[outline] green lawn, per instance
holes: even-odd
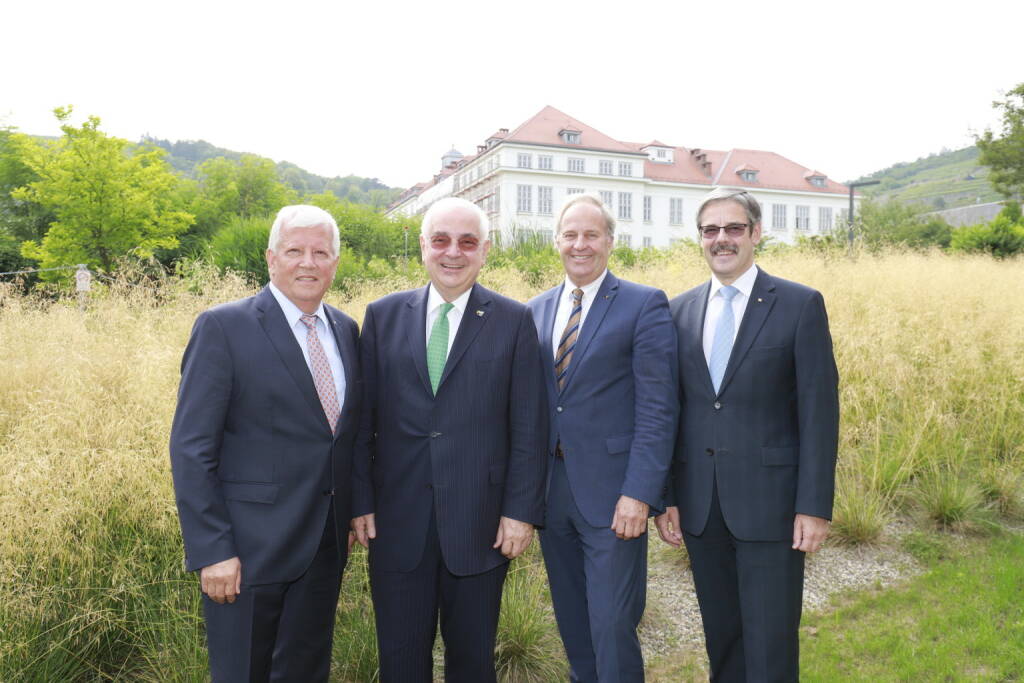
[[[900,588],[854,595],[827,613],[807,615],[803,621],[801,670],[804,681],[1024,681],[1024,536],[1008,535],[982,542],[968,542],[959,548],[962,539],[948,538],[929,547],[927,539],[917,538],[914,544],[924,558],[935,558],[951,552],[953,559],[937,561],[930,570]],[[935,552],[935,545],[946,545],[945,552]]]

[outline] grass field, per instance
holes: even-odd
[[[180,541],[166,450],[181,355],[195,316],[210,305],[253,293],[243,281],[198,268],[181,278],[117,285],[95,293],[85,314],[72,302],[26,297],[0,284],[0,520],[0,680],[204,680],[205,666],[195,580],[182,572]],[[1021,517],[1024,449],[1024,261],[900,253],[855,258],[789,251],[764,255],[759,262],[770,273],[812,285],[825,293],[842,381],[842,422],[835,532],[846,543],[872,543],[894,513],[914,515],[922,529],[983,530],[999,519]],[[535,561],[520,563],[510,580],[499,647],[507,680],[558,680],[563,666],[547,603],[542,568]],[[336,680],[368,681],[374,669],[372,617],[365,593],[365,571],[356,559],[347,573],[335,644]],[[664,288],[672,296],[705,279],[706,269],[698,253],[683,247],[671,251],[646,253],[630,268],[611,265],[619,276]],[[483,271],[483,283],[522,301],[558,280],[556,271],[523,274],[508,268]],[[360,320],[366,303],[394,289],[418,285],[418,281],[389,281],[329,294],[329,300]],[[1002,665],[984,650],[968,650],[979,671]],[[890,607],[881,603],[863,611],[885,622]],[[938,621],[931,632],[941,641],[945,627]],[[961,576],[965,591],[973,577]]]

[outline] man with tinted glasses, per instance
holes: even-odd
[[[382,683],[431,683],[432,649],[439,615],[445,647],[445,680],[450,682],[483,683],[495,680],[494,651],[502,589],[509,560],[521,554],[531,541],[534,527],[542,522],[547,422],[538,338],[527,307],[475,284],[489,248],[487,216],[475,205],[460,198],[445,198],[433,204],[423,217],[420,240],[422,257],[431,282],[424,288],[389,295],[367,306],[360,341],[365,381],[365,411],[356,449],[353,527],[361,544],[369,546],[370,577],[376,620]]]
[[[838,379],[823,297],[812,288],[771,276],[754,265],[754,250],[761,238],[761,209],[754,197],[739,189],[718,188],[705,197],[696,214],[704,254],[712,272],[711,280],[671,300],[671,310],[679,336],[679,380],[682,414],[669,486],[669,499],[676,502],[655,520],[663,540],[675,546],[686,542],[703,619],[712,681],[798,681],[798,629],[801,612],[805,553],[817,551],[826,536],[832,509],[839,420]]]

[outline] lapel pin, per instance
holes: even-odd
[[[764,301],[763,300],[763,299],[759,297],[757,300],[759,303]]]
[[[475,313],[478,317],[483,317],[484,313],[482,310],[476,310]]]
[[[609,295],[604,295],[604,299],[609,299]]]

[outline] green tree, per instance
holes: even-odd
[[[924,248],[934,246],[945,248],[949,246],[953,228],[941,218],[923,213],[924,207],[905,204],[897,200],[888,200],[882,203],[866,197],[859,206],[858,222],[864,242],[870,247],[877,247],[888,244],[900,244],[917,248]]]
[[[1021,83],[1008,93],[1004,100],[994,102],[993,107],[1002,111],[1002,130],[998,137],[991,130],[987,130],[980,136],[976,136],[976,143],[980,151],[980,162],[990,167],[989,179],[995,189],[1008,198],[1024,196],[1024,83]]]
[[[37,239],[42,239],[54,217],[52,213],[36,203],[12,197],[10,192],[38,179],[37,175],[25,164],[14,129],[3,127],[0,131],[0,231],[5,231],[7,235],[20,241]],[[5,249],[9,250],[9,240]],[[21,259],[20,252],[16,258]]]
[[[54,110],[64,135],[54,143],[41,142],[20,134],[14,136],[24,163],[38,178],[12,192],[13,198],[37,203],[53,212],[56,218],[43,238],[25,242],[21,249],[25,256],[39,262],[43,268],[81,263],[110,272],[119,257],[131,252],[146,258],[159,248],[173,248],[177,243],[177,236],[187,228],[194,218],[174,204],[177,179],[163,160],[163,152],[155,149],[133,149],[128,141],[108,136],[99,129],[100,119],[91,115],[80,128],[70,124],[71,106]]]
[[[962,227],[953,232],[951,246],[952,250],[970,253],[987,253],[997,258],[1005,258],[1024,253],[1024,222],[1022,222],[1020,207],[1015,203],[1011,203],[994,219],[989,223]]]

